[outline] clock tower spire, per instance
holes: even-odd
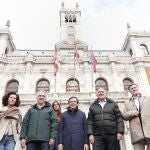
[[[78,3],[76,3],[75,8],[70,9],[66,8],[65,7],[64,3],[63,1],[61,5],[60,16],[60,22],[61,34],[61,38],[64,39],[69,36],[71,36],[69,35],[75,36],[75,34],[78,39],[80,37],[79,32],[80,34],[80,26],[81,10],[80,12]]]

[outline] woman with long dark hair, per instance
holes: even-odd
[[[9,92],[11,93],[8,93],[2,97],[2,103],[4,107],[3,106],[0,110],[0,150],[14,150],[16,144],[17,138],[17,134],[18,134],[20,130],[21,124],[22,119],[20,111],[18,107],[20,104],[20,100],[19,95],[14,92]]]
[[[52,150],[57,150],[58,148],[57,149],[58,145],[58,138],[59,130],[61,119],[61,106],[59,102],[58,101],[54,101],[52,104],[52,106],[55,112],[58,122],[58,132],[57,137],[55,141],[54,148],[53,146]]]

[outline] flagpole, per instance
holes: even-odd
[[[56,92],[56,74],[55,76],[55,94]]]
[[[92,93],[93,91],[93,70],[92,57],[92,44],[91,46],[91,65],[92,77]]]
[[[58,65],[56,61],[57,61],[57,50],[55,46],[55,52],[54,65],[54,69],[55,83],[55,94],[56,92],[56,87],[57,81],[56,77],[58,69]]]
[[[91,63],[93,68],[92,75],[92,93],[94,89],[93,80],[93,74],[96,73],[96,69],[97,61],[94,55],[92,48],[92,45],[91,48]]]
[[[55,79],[55,94],[56,92],[56,81],[57,83],[56,78],[56,73],[54,73]],[[55,61],[56,61],[56,56],[57,54],[55,50],[55,52]],[[54,62],[54,63],[55,63],[55,62]]]
[[[75,34],[74,35],[74,93],[75,91],[75,70],[76,68],[75,63],[75,59],[76,47]]]

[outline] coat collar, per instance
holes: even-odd
[[[134,100],[134,96],[133,95],[130,99],[132,102]],[[140,97],[141,99],[142,96],[140,92],[137,97]]]
[[[45,106],[44,104],[43,109],[44,107],[48,107],[52,105],[48,102],[45,102]],[[33,107],[38,108],[37,103],[33,105]]]
[[[110,98],[106,97],[106,103],[112,103],[114,101]],[[99,102],[98,98],[97,98],[94,103],[97,104],[99,104]]]
[[[142,108],[143,102],[145,98],[145,97],[140,94],[142,93],[139,94],[140,100],[140,106],[142,110]],[[131,97],[129,100],[132,104],[135,109],[136,107],[134,101],[134,97]]]

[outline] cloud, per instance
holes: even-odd
[[[126,23],[128,22],[131,24],[132,30],[150,30],[150,22],[148,18],[150,18],[150,1],[146,0],[84,0],[63,0],[66,7],[70,8],[74,8],[77,2],[79,3],[79,7],[82,11],[81,16],[81,34],[82,40],[92,45],[93,49],[121,49],[125,37],[127,33]],[[0,12],[0,28],[4,27],[7,20],[10,19],[10,30],[12,34],[13,38],[15,44],[18,49],[54,49],[54,44],[60,40],[59,12],[61,6],[62,0],[56,0],[52,1],[48,0],[4,0],[0,0],[1,7]]]

